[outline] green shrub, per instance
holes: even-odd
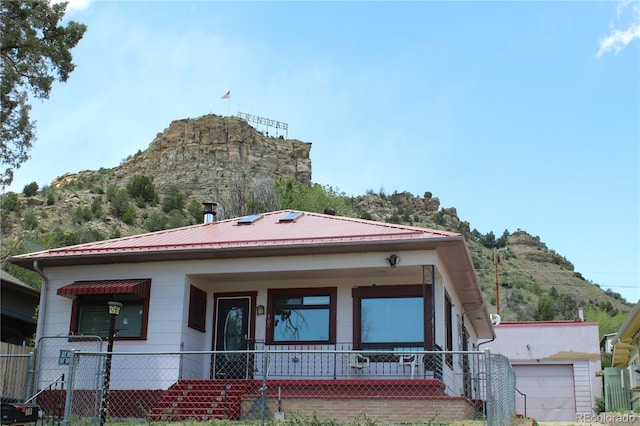
[[[36,215],[33,211],[29,211],[25,216],[23,220],[22,225],[23,229],[28,230],[33,230],[37,229],[38,225],[38,220]]]
[[[107,187],[106,196],[106,201],[110,203],[116,195],[118,191],[116,186],[114,185],[110,185]]]
[[[160,212],[152,212],[145,221],[144,224],[145,229],[150,232],[153,232],[165,229],[168,220],[166,215]]]
[[[54,205],[55,203],[56,198],[56,194],[55,190],[51,189],[52,188],[47,188],[46,191],[42,191],[46,194],[46,205],[49,206]]]
[[[135,221],[135,208],[132,204],[128,204],[121,218],[123,222],[129,225],[133,225]]]
[[[74,223],[81,224],[82,224],[91,220],[93,215],[90,207],[88,206],[78,206],[74,211],[73,215],[73,219]]]
[[[167,226],[168,229],[178,228],[187,225],[187,224],[182,214],[177,210],[173,210],[170,214]]]
[[[136,199],[139,206],[144,207],[145,203],[152,203],[156,197],[156,192],[155,187],[150,178],[144,175],[135,175],[127,185],[126,189],[132,199]]]
[[[17,194],[14,192],[9,192],[1,197],[1,201],[2,211],[9,212],[11,211],[16,212],[20,212],[21,204]]]
[[[191,216],[192,216],[195,221],[195,223],[202,223],[203,221],[203,205],[195,200],[192,200],[187,206],[187,210]]]
[[[277,194],[280,199],[281,208],[285,208],[319,213],[324,212],[326,208],[331,207],[340,215],[348,216],[355,215],[351,199],[343,192],[330,186],[324,186],[317,184],[310,186],[294,182],[290,179],[279,179],[275,182]]]
[[[65,232],[63,229],[57,228],[46,234],[45,243],[48,247],[62,247],[96,241],[104,240],[105,236],[97,230],[87,227],[80,228],[82,229]]]
[[[9,214],[8,212],[2,211],[0,214],[0,231],[4,234],[9,234],[13,228],[13,221],[9,219]]]
[[[115,190],[115,193],[112,194],[110,198],[110,207],[113,214],[118,218],[123,219],[124,215],[130,208],[130,200],[128,192],[123,189],[121,190]]]
[[[534,312],[533,319],[536,321],[549,321],[554,319],[556,314],[556,308],[555,304],[553,300],[547,297],[541,297],[538,301],[538,303]]]
[[[184,206],[185,202],[185,198],[176,185],[170,185],[166,190],[165,195],[162,201],[162,208],[165,213],[169,213],[173,210],[181,210]]]
[[[101,197],[98,196],[92,200],[91,207],[91,211],[94,217],[97,218],[101,218],[103,214]]]
[[[39,187],[37,183],[36,182],[32,182],[28,184],[23,188],[23,194],[28,197],[30,197],[36,195],[38,191]]]

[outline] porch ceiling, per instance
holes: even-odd
[[[348,280],[355,285],[421,284],[423,271],[421,265],[400,265],[394,268],[386,267],[365,267],[337,269],[318,269],[299,271],[286,270],[236,273],[192,274],[188,276],[195,283],[203,286],[210,283],[235,283],[255,281],[273,281],[294,283],[304,279],[323,280]],[[466,268],[463,261],[453,261],[449,260],[450,274],[453,281],[453,285],[462,305],[462,311],[472,325],[480,339],[490,339],[495,337],[489,314],[480,290],[476,283],[475,272]]]

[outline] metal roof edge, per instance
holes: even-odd
[[[34,256],[42,252],[8,258],[10,263],[29,269],[33,269],[33,261],[38,260],[41,267],[100,264],[113,263],[139,263],[159,261],[176,261],[189,259],[198,260],[226,258],[274,257],[284,255],[308,255],[310,251],[320,254],[343,253],[354,252],[353,248],[361,247],[372,251],[395,250],[437,249],[441,245],[449,245],[465,239],[462,235],[448,236],[422,239],[418,238],[391,240],[333,242],[304,244],[297,243],[275,246],[271,245],[257,246],[236,246],[224,248],[215,248],[169,249],[163,250],[143,249],[121,253],[111,251],[103,253],[67,254],[63,256]]]

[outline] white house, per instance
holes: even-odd
[[[602,376],[596,373],[601,371],[598,323],[579,321],[515,322],[503,322],[495,326],[496,336],[495,341],[485,344],[493,352],[505,355],[513,366],[516,376],[516,387],[519,392],[516,396],[516,408],[518,413],[523,414],[538,421],[576,421],[592,415],[596,397],[602,397]]]
[[[39,272],[44,279],[38,327],[38,339],[66,334],[108,336],[107,301],[117,301],[124,305],[115,325],[119,331],[115,352],[155,351],[228,351],[258,348],[305,348],[323,350],[348,350],[360,353],[382,350],[399,352],[437,349],[453,351],[474,350],[479,342],[495,338],[493,325],[483,299],[464,236],[455,233],[300,211],[284,210],[140,235],[49,250],[11,257],[10,262]],[[120,374],[115,356],[112,388],[155,386],[166,389],[180,378],[251,378],[259,358],[214,357],[208,362],[181,367],[181,371],[154,381],[155,368],[151,367]],[[470,366],[447,357],[438,372],[413,362],[411,368],[395,370],[403,378],[420,375],[445,380],[441,377],[467,374]],[[373,359],[364,370],[339,359],[326,374],[330,379],[358,373],[361,378],[378,376]],[[70,339],[70,346],[81,347],[77,339]],[[402,356],[391,359],[395,363],[406,361]],[[466,389],[455,388],[455,393],[470,392]]]

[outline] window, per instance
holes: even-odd
[[[114,301],[119,302],[123,305],[115,323],[118,339],[146,339],[148,318],[150,288],[151,284],[151,279],[125,279],[123,280],[79,281],[57,289],[57,295],[73,298],[73,302],[70,326],[70,334],[98,336],[107,338],[109,333],[110,317],[108,313],[108,301]]]
[[[453,306],[448,294],[445,293],[445,310],[444,314],[445,332],[445,351],[453,351]],[[446,354],[446,363],[453,369],[453,354]]]
[[[267,343],[331,343],[335,342],[336,306],[336,288],[313,288],[311,289],[273,289],[268,292],[267,322],[268,332]]]
[[[353,289],[354,317],[354,347],[358,349],[403,350],[431,348],[431,333],[429,325],[431,324],[431,287],[419,285],[401,286],[361,287]]]
[[[110,318],[107,305],[109,301],[117,301],[123,304],[120,313],[116,319],[115,325],[117,332],[116,336],[120,339],[127,338],[146,338],[146,316],[147,305],[144,299],[134,295],[121,294],[116,297],[94,296],[84,295],[77,298],[74,302],[75,321],[72,320],[72,330],[75,334],[99,336],[107,339],[109,330]]]
[[[188,326],[199,331],[206,332],[206,292],[196,287],[192,286],[190,288],[189,315],[188,320]]]

